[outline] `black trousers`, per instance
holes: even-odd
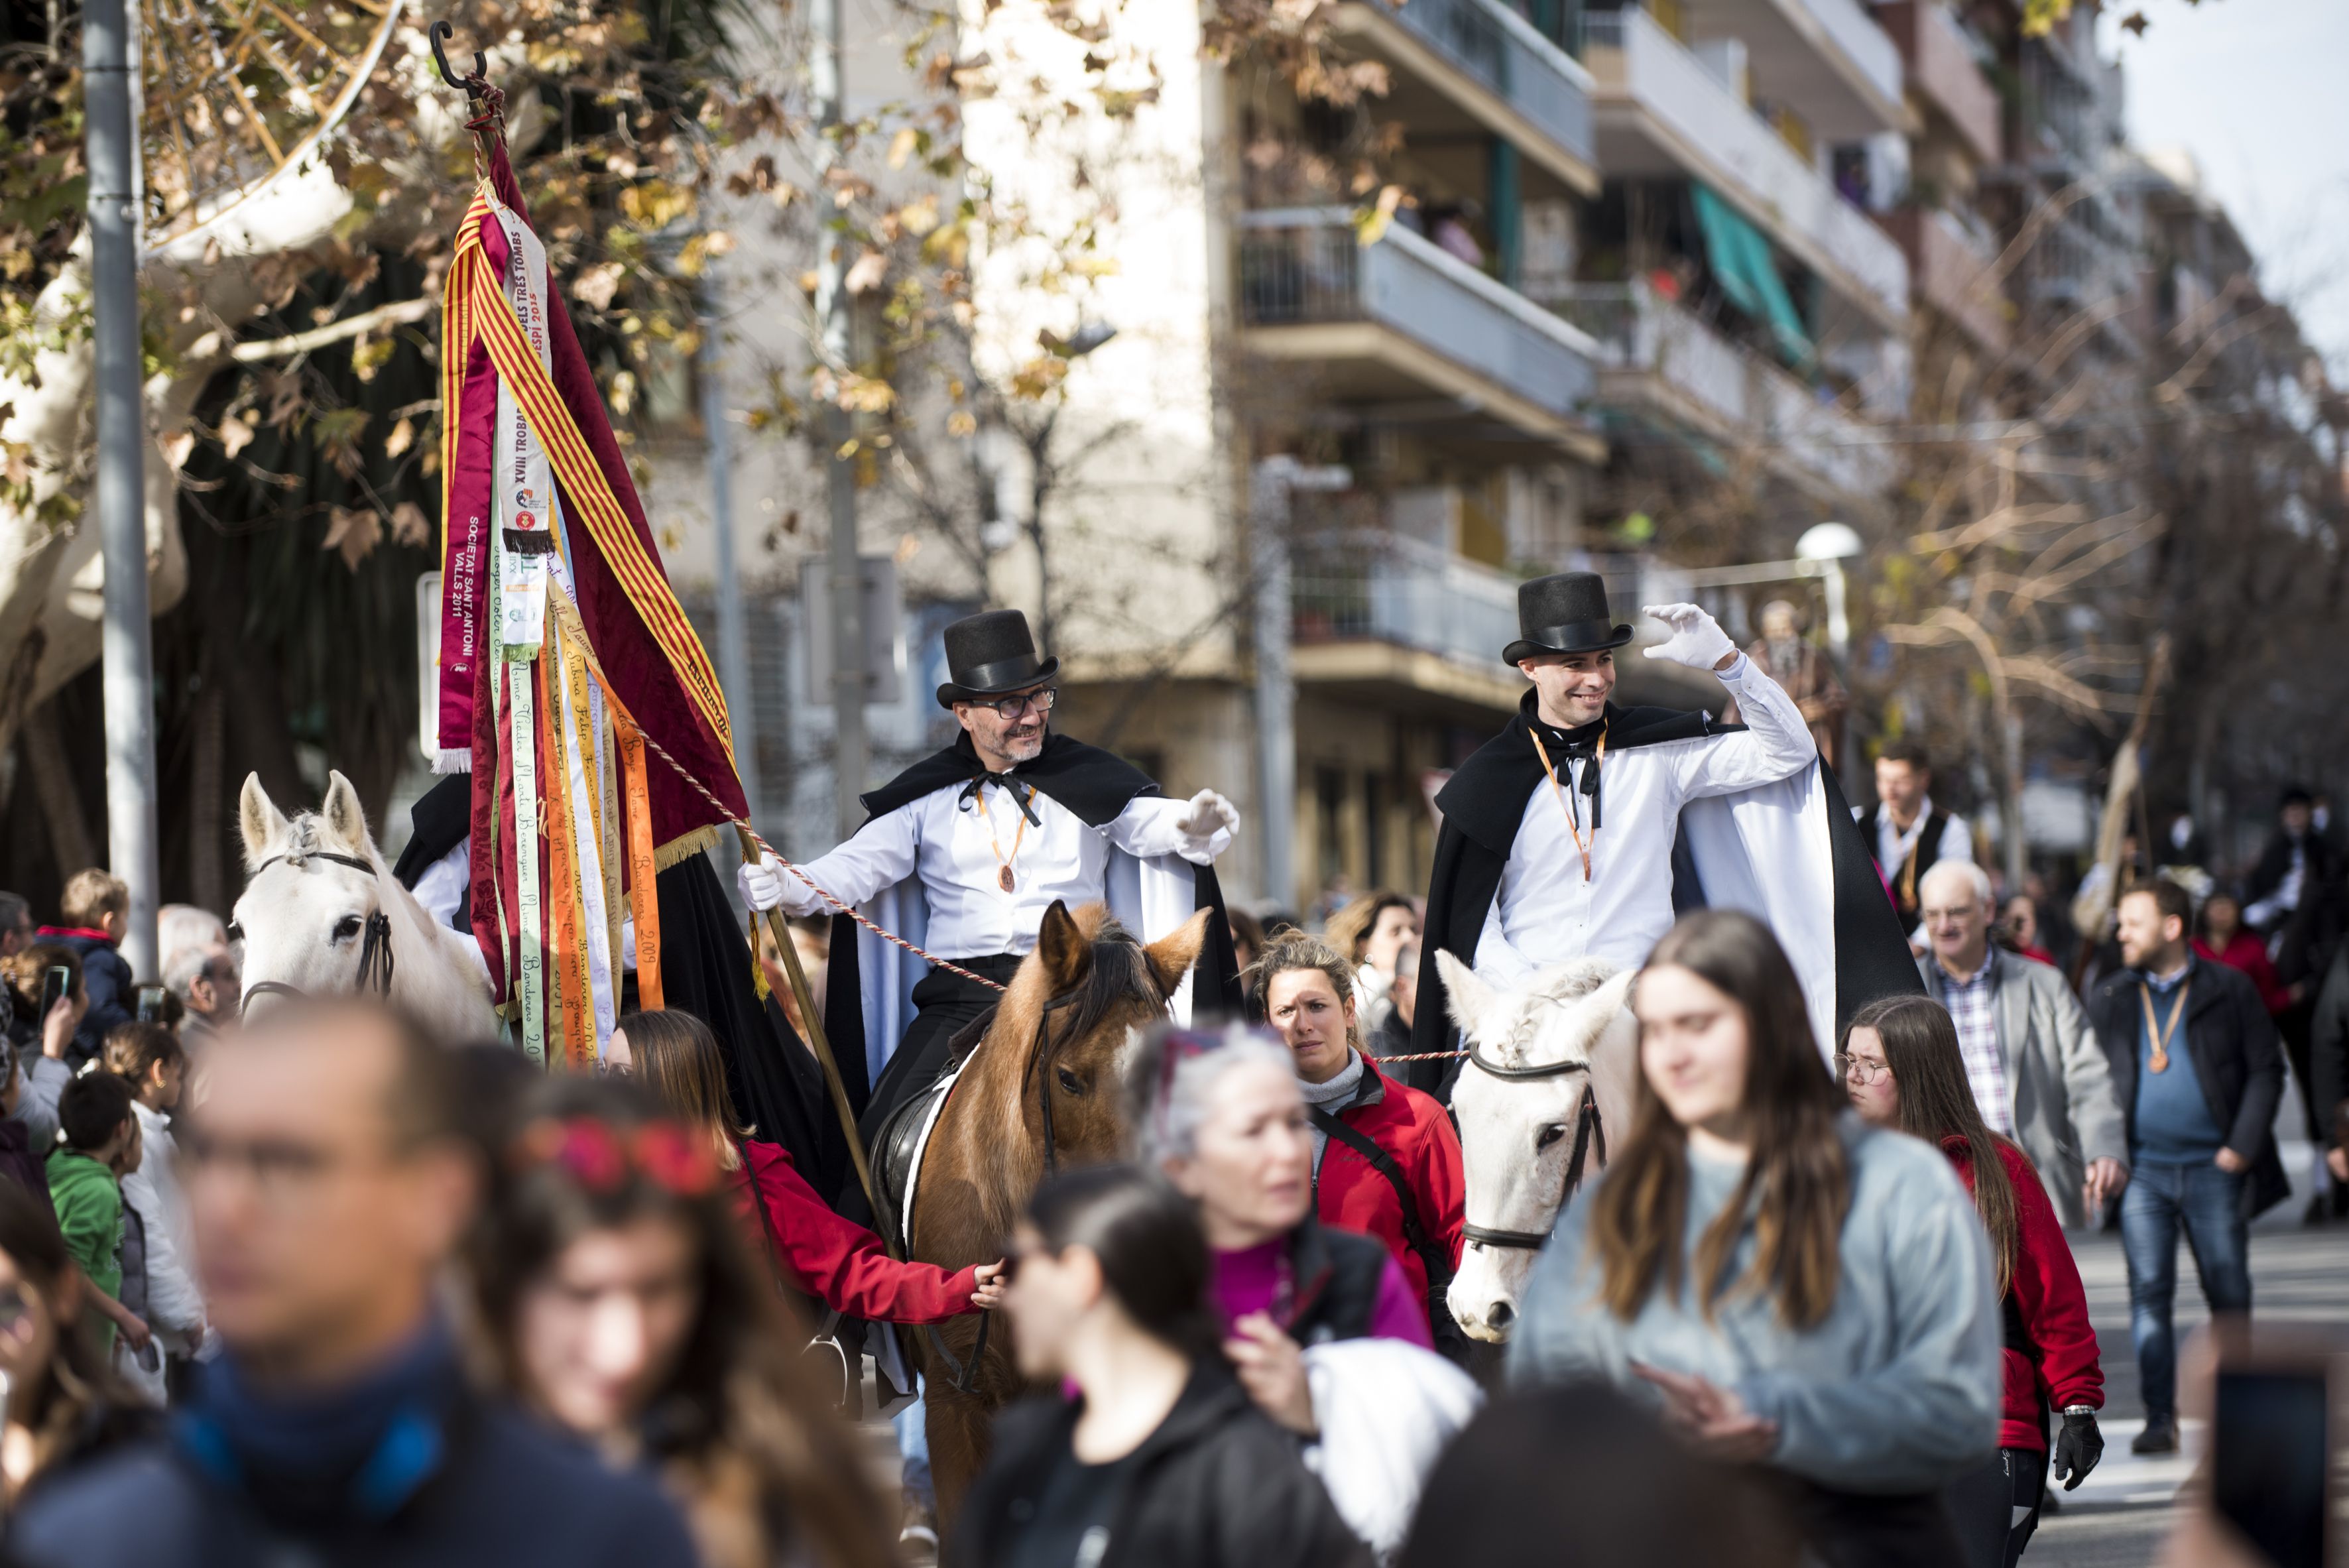
[[[915,985],[910,997],[917,1011],[873,1090],[861,1127],[868,1145],[893,1110],[935,1080],[947,1067],[948,1043],[964,1028],[992,1011],[1000,999],[1000,993],[943,969],[934,969]],[[952,960],[960,967],[1004,985],[1009,983],[1024,955],[999,954]]]
[[[1950,1486],[1947,1496],[1948,1506],[1970,1568],[2014,1568],[2038,1523],[2044,1497],[2049,1457],[2044,1450],[2006,1448]]]

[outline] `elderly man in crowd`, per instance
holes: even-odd
[[[207,1301],[226,1352],[202,1375],[196,1398],[171,1437],[119,1449],[47,1481],[12,1523],[11,1560],[39,1568],[168,1568],[202,1563],[354,1563],[461,1568],[537,1562],[586,1568],[683,1568],[696,1558],[685,1524],[649,1478],[612,1468],[469,1387],[454,1332],[438,1305],[438,1279],[471,1219],[481,1174],[462,1139],[449,1056],[393,1015],[363,1003],[295,1002],[212,1047],[212,1093],[182,1141],[186,1191]]]
[[[2016,1140],[2036,1165],[2064,1226],[2075,1228],[2093,1221],[2127,1180],[2125,1125],[2106,1057],[2088,1016],[2054,967],[2002,950],[1989,940],[1995,910],[1989,875],[1971,861],[1941,861],[1922,875],[1918,894],[1930,952],[1918,962],[1928,993],[1950,1009],[1978,1107],[1990,1128]]]
[[[241,1004],[241,976],[235,956],[226,945],[212,944],[182,946],[166,960],[164,984],[185,1009],[179,1028],[181,1040],[192,1056],[201,1056],[215,1036],[235,1021]]]

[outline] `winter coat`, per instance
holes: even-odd
[[[245,1463],[201,1418],[181,1420],[171,1437],[119,1448],[44,1483],[15,1518],[8,1537],[9,1560],[26,1568],[241,1568],[259,1563],[329,1563],[343,1568],[501,1568],[522,1563],[560,1563],[565,1568],[688,1568],[698,1560],[684,1522],[648,1475],[615,1467],[515,1411],[454,1388],[428,1409],[422,1444],[388,1432],[377,1454],[396,1453],[389,1486],[358,1477],[345,1494],[312,1487],[295,1492]]]
[[[204,1304],[193,1274],[192,1235],[176,1171],[176,1141],[166,1115],[134,1100],[133,1110],[142,1126],[143,1151],[140,1167],[120,1178],[123,1206],[137,1215],[144,1230],[145,1319],[166,1351],[190,1357],[200,1348],[206,1316]],[[127,1360],[120,1367],[126,1377],[160,1404],[164,1395],[162,1360],[150,1369]]]
[[[46,1165],[49,1189],[61,1230],[70,1253],[92,1284],[110,1297],[120,1299],[122,1280],[120,1252],[124,1234],[123,1210],[119,1181],[109,1168],[88,1155],[60,1147],[51,1152]],[[102,1338],[109,1355],[117,1330],[112,1320],[101,1321]]]
[[[2243,1189],[2246,1215],[2256,1215],[2290,1196],[2290,1188],[2271,1131],[2282,1091],[2282,1057],[2275,1026],[2251,980],[2231,967],[2196,960],[2187,1013],[2179,1030],[2211,1114],[2226,1139],[2226,1146],[2251,1161]],[[2106,1056],[2116,1095],[2123,1109],[2134,1150],[2139,1041],[2142,1024],[2139,975],[2125,969],[2102,982],[2090,999],[2088,1011]]]
[[[2320,1147],[2342,1146],[2349,1131],[2349,948],[2345,948],[2328,970],[2312,1022],[2310,1088],[2320,1124],[2315,1134]]]
[[[1367,1137],[1392,1159],[1413,1197],[1423,1239],[1441,1260],[1444,1285],[1462,1255],[1465,1179],[1457,1135],[1443,1107],[1433,1098],[1381,1073],[1373,1058],[1364,1056],[1361,1085],[1354,1098],[1333,1110],[1337,1119]],[[1367,1234],[1381,1242],[1401,1265],[1416,1301],[1429,1300],[1430,1262],[1410,1244],[1405,1233],[1402,1202],[1393,1184],[1361,1154],[1335,1136],[1329,1139],[1315,1180],[1317,1215],[1324,1226]]]
[[[1370,1563],[1367,1550],[1342,1523],[1322,1486],[1305,1468],[1296,1439],[1260,1413],[1227,1371],[1202,1363],[1168,1415],[1132,1457],[1132,1469],[1109,1519],[1107,1546],[1094,1560],[1125,1568],[1329,1568]],[[1045,1394],[1009,1408],[995,1421],[991,1456],[968,1497],[946,1555],[949,1568],[991,1568],[1018,1562],[1020,1532],[1058,1471],[1075,1462],[1071,1441],[1082,1404]]]
[[[893,1260],[874,1233],[835,1213],[798,1173],[790,1152],[775,1143],[744,1141],[745,1163],[731,1175],[731,1197],[750,1243],[777,1266],[786,1284],[846,1315],[879,1322],[928,1325],[968,1312],[976,1285],[975,1268],[951,1273],[933,1264]]]
[[[2103,1385],[2098,1348],[2077,1266],[2045,1191],[2026,1155],[2002,1139],[1997,1150],[2014,1192],[2019,1234],[2007,1293],[2001,1305],[2005,1324],[2002,1449],[2046,1449],[2044,1411],[2073,1406],[2102,1407]],[[1973,1161],[1962,1139],[1942,1139],[1941,1147],[1971,1193],[1973,1187]]]
[[[0,1119],[0,1177],[11,1178],[34,1196],[40,1207],[55,1215],[54,1204],[49,1193],[43,1160],[31,1148],[27,1129],[22,1119],[13,1117]]]
[[[2064,1226],[2078,1228],[2089,1222],[2083,1191],[2086,1164],[2106,1157],[2127,1165],[2129,1149],[2107,1062],[2088,1016],[2058,971],[1993,947],[1990,952],[1992,1015],[2009,1095],[2008,1111],[2017,1141],[2045,1178],[2046,1189]],[[1928,995],[1943,1001],[1946,975],[1935,955],[1929,954],[1918,961]]]
[[[2192,945],[2199,957],[2237,969],[2251,980],[2271,1015],[2281,1015],[2292,1005],[2288,986],[2282,982],[2268,954],[2265,943],[2250,932],[2239,932],[2220,952],[2198,936]]]
[[[38,940],[71,948],[79,957],[88,1006],[67,1051],[73,1068],[101,1054],[106,1037],[115,1027],[135,1020],[136,989],[129,965],[118,950],[115,939],[94,928],[42,927]]]

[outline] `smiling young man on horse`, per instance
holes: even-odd
[[[1632,626],[1612,622],[1602,579],[1577,571],[1532,580],[1519,588],[1520,636],[1502,652],[1532,683],[1515,719],[1459,768],[1436,799],[1443,819],[1427,903],[1413,1043],[1416,1052],[1438,1052],[1449,1045],[1445,986],[1436,955],[1447,951],[1491,984],[1507,988],[1550,966],[1588,956],[1635,968],[1672,923],[1677,906],[1708,903],[1746,908],[1772,923],[1795,962],[1823,1042],[1838,1019],[1876,995],[1918,989],[1913,966],[1838,790],[1796,706],[1697,604],[1648,606],[1671,634],[1646,655],[1713,674],[1746,717],[1744,726],[1725,726],[1707,712],[1617,707],[1615,651],[1633,640]],[[1447,1094],[1458,1064],[1425,1063],[1413,1082]]]
[[[812,883],[857,906],[878,924],[956,966],[931,968],[861,929],[835,932],[829,973],[826,1030],[834,1040],[862,1039],[874,1083],[865,1123],[868,1137],[893,1108],[939,1074],[950,1039],[993,1007],[1056,900],[1071,909],[1102,901],[1145,944],[1167,935],[1200,908],[1211,909],[1212,953],[1203,955],[1205,994],[1225,1007],[1237,1007],[1237,966],[1212,862],[1237,831],[1237,811],[1212,789],[1183,800],[1163,798],[1155,782],[1110,753],[1050,731],[1059,660],[1039,656],[1023,614],[998,610],[956,621],[943,634],[950,679],[936,694],[963,729],[955,741],[863,798],[869,819],[850,839],[793,876],[770,857],[740,871],[740,892],[752,908],[804,916],[832,910]],[[1194,991],[1186,985],[1172,1002],[1177,1018],[1185,1017]]]

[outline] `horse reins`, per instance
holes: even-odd
[[[1052,1015],[1076,1004],[1081,993],[1072,990],[1048,1000],[1040,1009],[1021,1080],[1022,1094],[1030,1077],[1037,1080],[1043,1147],[1043,1171],[1047,1178],[1058,1173],[1057,1140],[1052,1103],[1050,1066],[1060,1046],[1066,1043],[1065,1036],[1056,1042],[1051,1034]],[[993,1312],[982,1311],[977,1337],[968,1361],[955,1357],[936,1325],[923,1325],[933,1351],[946,1366],[949,1385],[963,1395],[974,1394],[977,1373],[985,1354]],[[1145,962],[1143,968],[1151,980],[1154,995],[1163,1008],[1171,998],[1159,987],[1155,974]]]
[[[1582,1183],[1588,1156],[1594,1147],[1602,1164],[1606,1158],[1605,1134],[1595,1095],[1595,1084],[1587,1083],[1580,1105],[1564,1187],[1557,1206],[1561,1210]],[[1493,1059],[1474,1045],[1464,1053],[1472,1066],[1505,1081],[1535,1080],[1591,1071],[1588,1060],[1569,1059],[1527,1067],[1509,1067]],[[1538,1252],[1549,1239],[1547,1233],[1485,1227],[1463,1222],[1463,1238],[1471,1244]]]
[[[388,917],[379,906],[367,916],[353,987],[361,994],[372,989],[388,997],[393,983],[395,965]],[[312,851],[274,857],[254,868],[254,875],[283,861],[298,867],[306,860],[316,859],[336,863],[375,877],[378,868],[361,858],[327,851]],[[263,980],[244,987],[239,1013],[242,1016],[257,995],[276,995],[301,1000],[307,995],[301,988],[283,982]]]

